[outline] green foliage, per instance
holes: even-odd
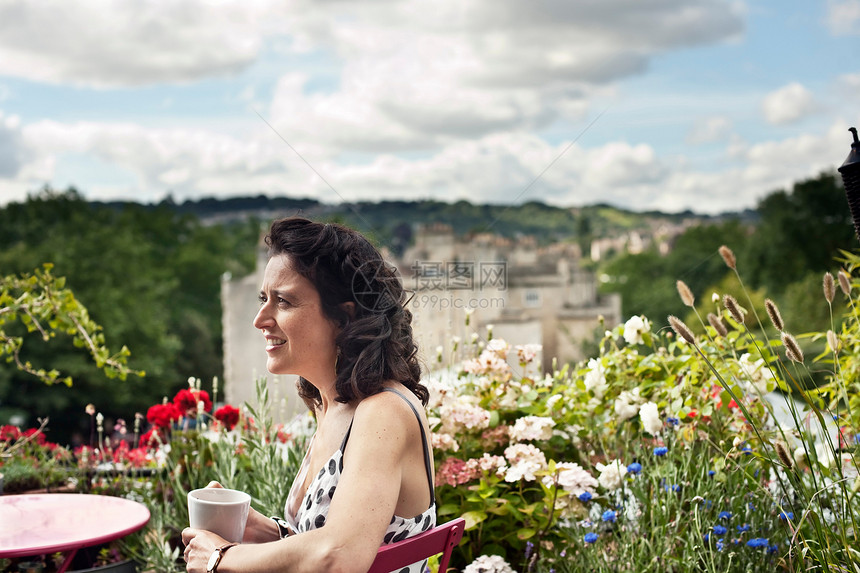
[[[731,274],[716,255],[719,245],[729,245],[735,253],[751,292],[766,291],[769,297],[790,312],[796,324],[803,324],[803,332],[823,328],[829,319],[819,306],[809,303],[820,291],[820,274],[831,269],[838,250],[857,243],[841,183],[833,173],[823,173],[818,177],[795,184],[791,192],[780,191],[763,198],[755,212],[758,220],[752,226],[735,219],[712,225],[705,224],[691,227],[678,237],[668,255],[660,255],[653,249],[640,254],[624,254],[603,263],[598,271],[608,278],[601,288],[601,292],[617,292],[622,294],[623,316],[643,315],[659,319],[673,312],[674,282],[680,279],[688,285],[700,305],[706,304],[703,299],[726,284],[725,277]]]
[[[0,364],[0,421],[12,412],[51,418],[50,432],[68,440],[87,431],[81,405],[111,402],[114,416],[129,419],[163,396],[172,394],[192,375],[207,379],[222,375],[221,311],[220,300],[221,277],[225,272],[243,275],[253,268],[260,229],[255,220],[229,225],[203,225],[195,216],[179,214],[168,205],[149,207],[132,203],[104,205],[87,203],[73,189],[61,194],[48,189],[22,203],[10,203],[0,211],[0,268],[5,273],[20,274],[50,262],[55,272],[65,277],[67,288],[74,291],[76,300],[85,305],[93,321],[105,326],[103,343],[108,346],[125,344],[135,350],[127,365],[130,369],[147,372],[146,381],[131,376],[121,385],[113,381],[70,342],[58,336],[39,344],[32,343],[39,332],[28,333],[23,325],[9,335],[22,338],[21,360],[75,378],[73,388],[46,388],[11,366]]]
[[[6,356],[6,362],[13,363],[20,370],[34,376],[49,385],[61,381],[68,386],[73,385],[71,376],[60,379],[61,374],[56,368],[49,371],[35,365],[21,357],[25,337],[7,334],[7,326],[17,322],[24,326],[28,333],[37,333],[43,342],[47,342],[60,334],[70,337],[75,347],[85,348],[94,363],[109,378],[119,378],[124,381],[128,374],[143,375],[128,368],[127,361],[130,351],[124,345],[118,353],[112,354],[105,345],[103,329],[90,318],[87,310],[75,297],[71,290],[65,287],[65,278],[56,278],[51,274],[52,264],[45,263],[42,268],[30,273],[0,277],[0,357]]]

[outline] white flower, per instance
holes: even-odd
[[[529,444],[515,444],[505,449],[504,453],[505,457],[511,465],[507,469],[505,475],[505,481],[510,482],[516,482],[521,480],[532,481],[536,480],[535,472],[545,469],[547,464],[544,453],[533,445]]]
[[[713,292],[711,298],[712,302],[715,303],[719,303],[720,301],[720,295],[718,294],[719,293]]]
[[[546,408],[551,411],[554,407],[557,402],[564,397],[560,394],[554,394],[548,398],[546,402]]]
[[[633,316],[625,323],[623,336],[628,345],[644,344],[643,334],[650,332],[650,323],[644,316]]]
[[[529,363],[533,361],[542,348],[542,345],[538,344],[533,344],[516,345],[514,348],[517,353],[520,362],[525,363]]]
[[[591,358],[588,363],[589,372],[585,376],[584,382],[587,390],[591,392],[595,398],[602,398],[608,386],[605,376],[606,369],[598,359]]]
[[[478,358],[467,360],[463,363],[463,367],[466,372],[472,373],[477,375],[492,374],[497,374],[504,375],[510,373],[510,367],[504,358],[500,354],[502,352],[491,349],[489,343],[486,349],[482,351]],[[496,340],[492,340],[491,344]]]
[[[446,451],[459,452],[459,444],[454,437],[450,434],[442,432],[431,432],[431,445],[434,450]]]
[[[549,440],[552,436],[552,429],[555,425],[553,418],[534,416],[525,416],[516,420],[515,424],[510,429],[510,436],[513,441],[542,440]]]
[[[656,404],[650,401],[641,406],[639,411],[639,415],[644,431],[654,436],[656,436],[662,428],[663,424]]]
[[[577,496],[587,491],[588,493],[594,494],[599,482],[586,470],[577,464],[570,462],[562,462],[555,465],[558,472],[557,484],[565,491]],[[553,476],[545,476],[542,481],[549,488],[553,483]]]
[[[834,453],[830,446],[826,443],[822,442],[817,442],[815,448],[816,456],[819,464],[827,468],[831,468],[835,466],[836,460]]]
[[[463,429],[474,430],[480,430],[485,429],[489,426],[490,418],[490,413],[479,406],[474,405],[467,402],[467,397],[461,396],[458,401],[453,401],[442,406],[439,411],[439,416],[442,420],[442,429],[448,433],[456,435],[458,431]]]
[[[636,415],[639,411],[640,404],[642,403],[642,399],[639,394],[640,391],[638,387],[631,391],[622,391],[619,395],[614,404],[614,410],[620,421],[626,420]]]
[[[501,556],[495,555],[482,555],[477,558],[462,571],[465,573],[517,573]]]
[[[626,474],[627,470],[620,460],[615,460],[605,465],[599,463],[595,466],[597,470],[601,472],[598,478],[599,484],[605,489],[611,491],[616,489],[621,485],[623,478]]]
[[[744,353],[737,362],[746,376],[743,381],[745,386],[749,388],[754,388],[758,394],[763,394],[774,390],[774,377],[772,371],[765,363],[764,359],[760,358],[753,363],[749,353]]]
[[[484,453],[481,458],[473,458],[466,461],[466,469],[470,471],[476,471],[494,473],[499,473],[503,474],[507,468],[507,464],[505,458],[501,456]]]

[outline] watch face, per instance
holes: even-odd
[[[207,567],[207,571],[212,571],[217,565],[220,559],[221,551],[216,549],[211,555],[208,561]]]

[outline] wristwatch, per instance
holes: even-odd
[[[216,573],[217,567],[221,561],[224,553],[233,546],[238,545],[238,543],[229,543],[215,549],[210,557],[207,564],[207,573]]]

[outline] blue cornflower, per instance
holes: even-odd
[[[765,538],[754,538],[747,541],[746,545],[752,548],[767,547],[768,545],[768,540]]]
[[[679,492],[681,488],[680,485],[676,484],[671,484],[673,485],[664,485],[664,490],[667,491]]]
[[[661,457],[666,455],[668,451],[667,447],[655,447],[653,451],[654,456],[659,456]]]
[[[856,444],[860,445],[860,434],[855,434],[854,439],[855,444]]]
[[[720,536],[725,535],[727,532],[727,528],[721,525],[716,525],[714,526],[713,527],[713,531],[715,535]]]
[[[779,515],[779,519],[782,521],[793,520],[794,516],[793,512],[788,511],[790,512],[781,512]]]
[[[627,466],[627,472],[631,474],[638,474],[641,472],[642,468],[641,464],[637,462],[634,462]]]
[[[669,425],[673,425],[675,426],[679,425],[679,419],[674,417],[667,417],[666,421]]]
[[[773,544],[768,547],[767,553],[770,554],[776,553],[778,550],[778,546],[777,544]]]
[[[718,516],[719,519],[726,520],[730,520],[732,516],[732,513],[728,511],[721,511]]]
[[[594,532],[590,532],[584,536],[584,541],[587,543],[592,544],[596,542],[599,536],[595,533]]]
[[[737,525],[736,528],[739,533],[742,533],[750,530],[751,528],[749,524],[745,524],[741,525]]]
[[[709,470],[708,472],[708,476],[711,477],[713,477],[715,474],[716,473],[715,470]]]
[[[703,535],[703,539],[704,541],[708,541],[710,537],[710,534],[706,533]]]
[[[530,541],[526,543],[525,550],[525,556],[526,560],[528,560],[532,553],[534,548],[534,544]]]
[[[722,539],[717,539],[716,545],[716,549],[719,551],[723,551],[724,547],[724,543]]]
[[[752,453],[752,449],[748,446],[744,446],[740,451],[747,455],[751,455]]]
[[[751,511],[755,511],[755,507],[753,503],[751,502],[749,502],[748,505],[748,509]]]
[[[615,522],[616,520],[616,512],[612,510],[607,510],[602,513],[601,519],[606,522]]]
[[[583,502],[587,502],[591,500],[593,496],[590,492],[586,491],[578,495],[578,499]]]

